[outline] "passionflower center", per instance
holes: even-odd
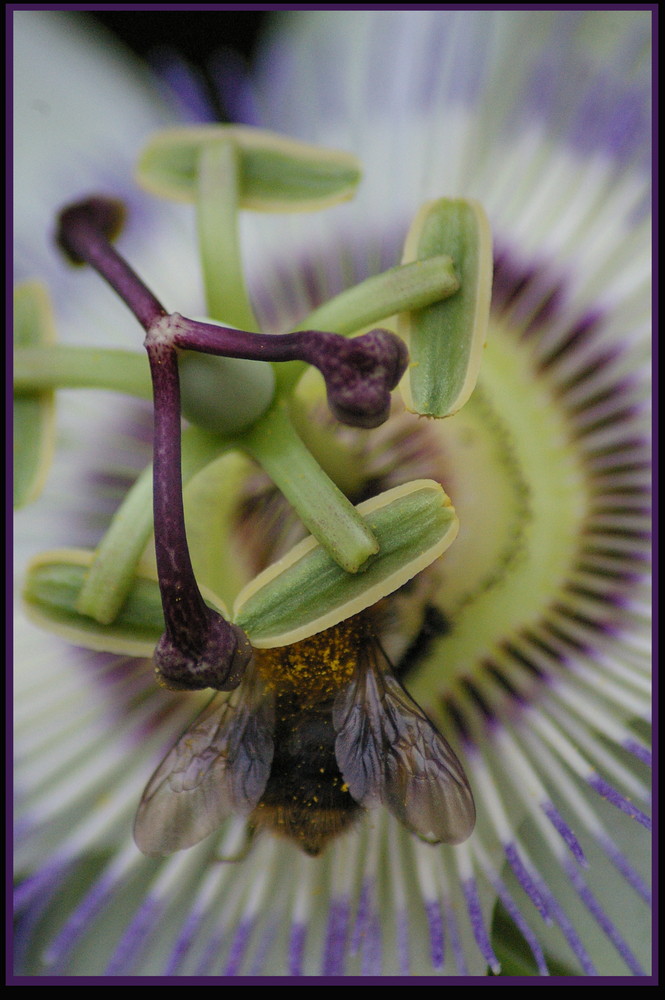
[[[183,513],[180,445],[181,400],[178,355],[183,350],[227,358],[269,361],[305,361],[318,367],[326,380],[331,409],[340,420],[368,428],[384,421],[389,413],[390,395],[407,366],[407,351],[402,341],[389,331],[376,329],[350,343],[338,334],[302,331],[278,337],[215,326],[168,313],[111,244],[123,221],[122,205],[106,198],[93,198],[65,209],[60,216],[58,243],[73,263],[88,263],[100,273],[127,304],[146,331],[144,345],[148,354],[153,385],[155,421],[153,495],[156,557],[166,630],[154,653],[157,675],[169,687],[190,689],[212,687],[223,690],[237,687],[252,650],[243,630],[229,623],[206,605],[197,586],[189,554]]]

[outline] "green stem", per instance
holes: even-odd
[[[296,395],[291,399],[290,406],[291,419],[297,434],[326,474],[348,498],[357,495],[367,483],[367,475],[362,463],[358,461],[359,453],[352,450],[347,439],[339,434],[339,424],[324,420],[312,419],[312,410],[307,401]]]
[[[240,170],[240,157],[232,141],[220,140],[203,146],[199,158],[196,208],[199,241],[208,314],[212,318],[254,333],[258,328],[247,290],[243,271],[238,229],[239,192],[241,183]]]
[[[449,297],[459,290],[459,282],[452,258],[446,255],[440,255],[392,268],[368,279],[334,297],[312,312],[296,326],[295,330],[327,330],[347,336],[402,312],[419,309]],[[305,370],[305,363],[294,362],[279,366],[277,377],[281,391],[289,391]]]
[[[58,344],[36,347],[16,348],[14,355],[14,388],[17,394],[48,389],[71,388],[95,388],[124,393],[145,399],[152,399],[152,390],[149,370],[144,355],[127,350],[81,347]]]
[[[293,507],[305,525],[334,560],[347,572],[356,573],[379,547],[375,537],[360,514],[323,471],[294,430],[286,405],[282,403],[272,408],[240,441],[243,447],[266,471]]]
[[[151,464],[141,474],[125,497],[96,551],[94,560],[79,595],[76,610],[106,625],[115,620],[132,587],[136,568],[153,530],[152,481],[153,470]],[[190,426],[182,434],[182,477],[184,483],[226,450],[223,439]]]
[[[397,312],[421,308],[431,303],[448,297],[459,289],[459,282],[451,256],[441,255],[403,265],[399,265],[370,278],[332,298],[309,314],[295,329],[299,330],[314,329],[330,330],[347,336]]]

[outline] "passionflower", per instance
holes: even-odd
[[[378,429],[341,428],[324,407],[321,386],[307,373],[292,410],[302,439],[353,506],[421,479],[445,484],[461,523],[456,542],[400,591],[381,636],[412,697],[454,746],[476,799],[477,829],[461,846],[427,844],[380,804],[316,858],[267,833],[247,844],[244,817],[224,818],[218,833],[162,861],[142,857],[131,839],[132,817],[149,776],[205,704],[200,695],[160,690],[136,643],[153,650],[163,572],[135,568],[145,549],[150,483],[150,411],[107,390],[148,396],[147,371],[118,352],[119,368],[68,353],[66,375],[47,365],[19,384],[41,463],[53,386],[86,387],[57,397],[60,440],[43,495],[19,515],[17,553],[21,572],[30,555],[66,546],[67,560],[35,556],[52,602],[39,619],[71,642],[17,620],[18,955],[21,971],[35,975],[483,975],[488,969],[533,974],[642,975],[649,972],[648,783],[648,287],[648,15],[482,12],[291,13],[267,43],[242,106],[261,109],[256,124],[321,147],[352,150],[362,162],[366,179],[355,200],[313,216],[243,217],[247,295],[239,271],[204,276],[206,311],[228,329],[282,331],[306,328],[350,332],[379,321],[371,310],[362,324],[355,291],[391,267],[427,266],[428,215],[415,216],[422,202],[445,195],[480,200],[496,234],[493,315],[477,387],[455,415],[429,421],[398,410]],[[136,348],[136,329],[85,273],[70,275],[53,252],[31,241],[47,222],[34,217],[105,187],[147,141],[142,127],[165,125],[169,112],[143,98],[126,63],[112,64],[62,16],[23,12],[17,18],[19,64],[27,68],[18,119],[30,134],[35,114],[56,120],[62,99],[70,125],[32,197],[18,202],[20,262],[48,284],[60,339],[98,347]],[[329,522],[306,524],[319,540],[297,541],[308,506],[288,484],[284,454],[306,462],[284,422],[273,425],[286,446],[278,461],[261,436],[248,432],[248,450],[266,470],[219,451],[193,411],[183,452],[184,514],[194,576],[222,618],[247,579],[299,545],[318,553],[329,539]],[[126,173],[111,192],[129,202],[128,257],[148,261],[147,285],[192,317],[202,310],[187,216],[126,191]],[[261,627],[286,630],[270,569],[246,590],[237,620],[258,647]],[[421,319],[456,299],[438,291],[429,302],[398,301],[398,328],[418,358]],[[92,52],[98,86],[119,85],[104,121],[90,93],[64,77]],[[439,393],[420,381],[412,367],[406,405],[436,418]],[[40,292],[18,314],[43,337],[35,349],[47,356],[49,324]],[[224,260],[239,260],[232,238],[202,212],[199,239],[222,239]],[[248,372],[237,403],[272,397],[274,386]],[[105,574],[95,582],[88,554],[71,557],[72,548],[106,553]],[[353,546],[340,578],[360,579],[363,553]],[[103,171],[93,172],[101,135],[119,137],[104,149]],[[379,542],[400,545],[403,531],[390,526]],[[26,586],[28,604],[39,604],[34,571]],[[185,333],[217,337],[194,319]],[[83,578],[94,580],[73,620]],[[263,669],[272,678],[285,662],[281,655]],[[338,732],[344,732],[351,709],[342,702]],[[42,159],[27,147],[26,172]],[[350,295],[353,325],[342,326]]]

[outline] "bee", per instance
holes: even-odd
[[[136,817],[134,836],[140,851],[150,856],[163,856],[193,846],[215,831],[231,815],[247,816],[250,832],[265,828],[296,843],[307,854],[315,856],[356,822],[365,809],[383,805],[409,830],[430,843],[460,843],[471,834],[476,818],[473,797],[462,767],[449,744],[399,682],[376,636],[376,615],[369,610],[305,640],[278,649],[258,650],[240,686],[228,696],[216,696],[163,760],[146,787]]]

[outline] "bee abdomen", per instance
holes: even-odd
[[[323,706],[300,715],[283,714],[276,724],[275,752],[266,789],[249,822],[256,826],[267,826],[273,833],[292,839],[309,855],[318,855],[328,843],[351,825],[361,812],[361,808],[350,795],[335,759],[335,736],[329,706]]]

